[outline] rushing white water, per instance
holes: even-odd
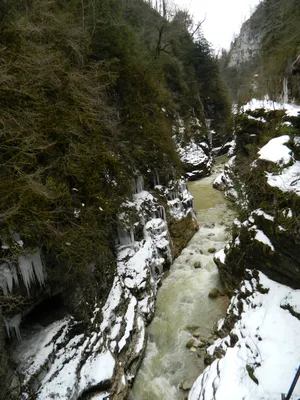
[[[198,358],[197,354],[187,349],[186,344],[192,337],[187,327],[198,326],[202,337],[209,337],[216,321],[226,312],[228,298],[223,297],[213,300],[208,298],[209,291],[214,287],[222,289],[212,255],[208,250],[214,248],[218,250],[223,248],[229,235],[225,225],[233,219],[232,212],[228,210],[226,203],[221,193],[212,188],[212,183],[216,176],[216,170],[210,177],[188,184],[195,199],[195,207],[200,225],[200,229],[172,265],[169,276],[165,279],[159,291],[157,300],[155,317],[148,328],[149,337],[146,354],[129,397],[130,400],[178,400],[186,398],[186,394],[178,387],[184,379],[195,380],[204,367],[202,358]],[[201,268],[195,268],[194,263],[201,263]]]

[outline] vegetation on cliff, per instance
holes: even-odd
[[[0,141],[1,166],[0,175],[2,237],[11,242],[11,235],[15,232],[20,234],[27,248],[41,247],[48,256],[47,267],[61,265],[60,279],[81,273],[93,262],[104,276],[113,260],[113,237],[115,218],[125,197],[131,194],[132,177],[137,170],[151,181],[150,170],[165,176],[180,172],[180,166],[172,137],[172,124],[177,114],[187,119],[192,113],[202,121],[217,112],[216,125],[224,128],[229,117],[229,110],[223,90],[217,87],[215,81],[219,79],[217,64],[206,41],[201,35],[195,40],[191,32],[192,20],[186,12],[178,11],[171,18],[164,17],[142,0],[130,2],[86,0],[82,1],[46,0],[17,1],[9,0],[1,3],[0,66],[1,70],[0,103],[1,136]],[[11,244],[11,251],[2,256],[13,261],[23,250]]]
[[[283,94],[283,82],[284,78],[288,78],[288,90],[291,98],[300,99],[300,92],[299,79],[291,75],[290,67],[293,61],[299,55],[300,47],[300,29],[299,25],[300,11],[300,3],[296,0],[262,0],[255,11],[248,21],[242,26],[241,31],[246,37],[245,42],[243,42],[244,49],[238,49],[243,52],[248,51],[247,46],[255,49],[248,52],[250,56],[246,61],[238,60],[237,66],[230,63],[232,52],[237,50],[237,46],[236,39],[233,43],[229,52],[224,50],[220,59],[220,64],[223,78],[230,90],[232,98],[243,103],[249,98],[255,97],[260,98],[267,94],[272,100],[276,100]]]
[[[233,291],[243,277],[247,268],[260,270],[272,279],[284,284],[299,288],[300,282],[297,245],[299,241],[299,217],[300,205],[298,184],[299,180],[299,117],[289,115],[283,110],[249,109],[237,115],[236,122],[236,155],[231,164],[231,169],[228,174],[231,181],[227,179],[235,193],[235,204],[239,219],[233,226],[233,238],[229,247],[225,250],[226,256],[225,262],[217,261],[222,279],[226,284],[229,291]]]

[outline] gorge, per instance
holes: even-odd
[[[117,400],[243,400],[280,399],[288,390],[299,365],[300,269],[299,256],[300,134],[299,77],[290,73],[287,67],[295,65],[299,50],[299,2],[294,0],[263,0],[228,51],[218,58],[187,11],[169,8],[165,1],[154,3],[141,0],[7,0],[0,3],[0,222],[0,399]],[[299,383],[290,399],[297,400],[300,395]]]

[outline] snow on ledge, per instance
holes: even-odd
[[[282,135],[284,136],[277,137],[272,139],[264,146],[260,149],[258,153],[259,155],[259,159],[270,161],[282,166],[287,164],[292,160],[291,150],[285,145],[290,139],[289,135]]]
[[[264,244],[265,244],[270,247],[272,251],[275,251],[275,249],[270,240],[265,234],[262,230],[258,229],[254,226],[248,230],[254,230],[256,234],[254,238],[256,240]]]
[[[252,214],[259,215],[257,216],[262,216],[264,219],[274,222],[274,217],[266,213],[261,209],[257,209],[253,211],[252,210]]]
[[[244,288],[251,293],[246,299],[239,300],[238,295],[232,298],[228,311],[235,312],[241,317],[235,324],[231,332],[239,339],[233,346],[229,348],[230,336],[220,339],[207,350],[211,355],[216,346],[220,346],[227,352],[223,358],[215,360],[198,378],[191,389],[188,399],[193,400],[274,400],[281,399],[281,393],[287,393],[299,365],[300,349],[299,335],[300,327],[300,321],[287,310],[281,309],[282,302],[288,298],[295,308],[300,306],[300,290],[294,291],[291,288],[268,279],[265,275],[259,272],[259,283],[269,291],[263,294],[257,290],[257,282],[255,278],[244,282]],[[300,397],[300,386],[298,383],[291,399],[295,400]],[[251,370],[260,384],[255,383],[250,377]],[[238,301],[243,302],[243,313],[238,310]]]
[[[299,197],[300,193],[300,161],[296,161],[294,164],[277,174],[275,173],[270,173],[266,172],[267,180],[268,184],[273,187],[277,187],[279,189],[284,192],[295,192]]]
[[[219,251],[215,253],[214,258],[218,260],[223,264],[225,263],[226,255],[224,249],[223,249],[219,250]]]
[[[80,377],[80,388],[79,392],[85,390],[89,387],[96,383],[106,381],[112,378],[114,371],[115,364],[115,360],[110,351],[107,351],[102,353],[95,355],[90,356],[83,366],[81,370]]]
[[[255,98],[250,100],[247,104],[242,107],[242,109],[244,112],[248,110],[254,111],[254,110],[263,108],[267,111],[282,110],[284,110],[288,116],[298,116],[300,112],[300,106],[288,103],[280,103],[269,100],[266,96],[266,98],[262,100],[256,99]]]

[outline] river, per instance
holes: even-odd
[[[214,248],[218,250],[224,247],[230,234],[227,228],[233,220],[233,214],[221,192],[212,188],[212,183],[222,166],[216,165],[212,175],[198,181],[189,183],[189,188],[194,197],[194,205],[199,223],[200,229],[172,265],[168,277],[164,280],[158,293],[155,316],[148,328],[148,342],[145,356],[137,375],[129,399],[134,400],[181,400],[186,398],[186,393],[179,388],[181,382],[186,379],[194,381],[204,368],[203,357],[198,357],[197,353],[190,350],[185,346],[192,337],[190,331],[197,327],[203,337],[209,338],[216,322],[225,314],[228,304],[228,300],[226,296],[211,300],[208,296],[209,291],[213,288],[223,289],[219,279],[217,269],[213,261],[213,254],[208,251]],[[199,265],[199,261],[202,268],[195,268],[194,264]]]

